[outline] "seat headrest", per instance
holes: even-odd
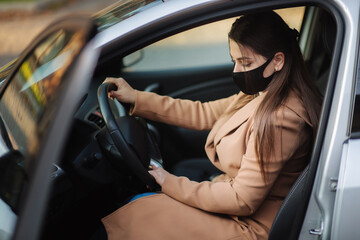
[[[322,20],[322,39],[326,53],[330,56],[332,56],[334,48],[336,36],[336,23],[333,17],[329,14],[324,14]]]

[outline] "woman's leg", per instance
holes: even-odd
[[[257,229],[253,226],[249,226],[245,221],[237,221],[226,215],[217,214],[206,212],[196,208],[191,207],[176,200],[164,194],[157,194],[151,196],[143,197],[134,201],[129,203],[103,219],[102,220],[106,228],[109,240],[122,239],[126,239],[169,240],[167,239],[176,240],[203,240],[201,239],[212,240],[226,239],[230,240],[241,239],[266,239],[267,235],[266,231],[262,229]]]

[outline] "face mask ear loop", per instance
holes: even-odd
[[[272,57],[268,58],[264,64],[261,66],[264,66],[264,70],[262,74],[263,78],[264,77],[265,79],[264,74],[266,68],[274,58],[275,56],[275,54],[273,54]],[[274,74],[273,72],[270,76]]]

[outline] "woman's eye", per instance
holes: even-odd
[[[242,66],[245,67],[250,67],[251,63],[243,63]]]

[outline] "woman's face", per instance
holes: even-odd
[[[229,39],[229,43],[230,53],[232,60],[234,63],[234,67],[233,72],[243,72],[252,70],[264,64],[267,60],[264,56],[261,55],[254,52],[251,48],[243,46],[240,47],[238,43],[231,39]],[[263,73],[264,78],[268,77],[273,74],[275,70],[275,66],[274,61],[271,61],[265,69]]]

